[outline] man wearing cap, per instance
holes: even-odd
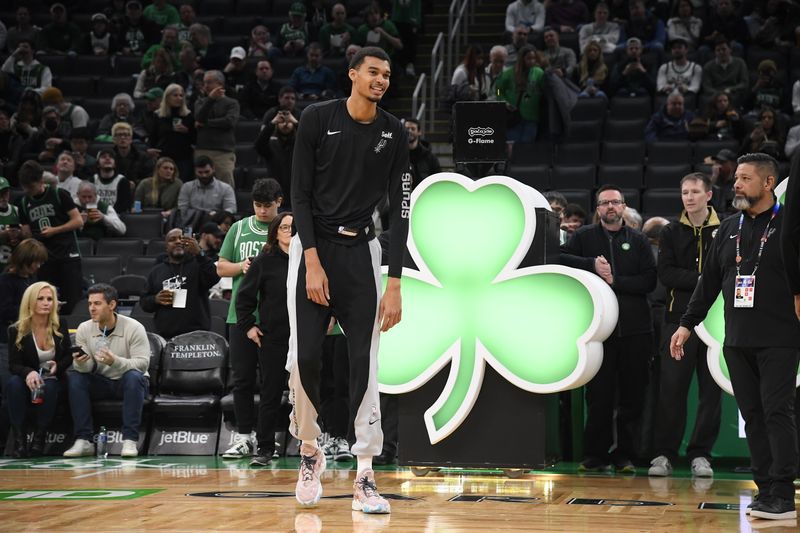
[[[712,165],[711,176],[713,196],[711,202],[714,208],[721,218],[725,218],[737,211],[732,206],[732,202],[734,198],[733,184],[734,180],[734,175],[737,164],[737,154],[733,151],[729,149],[722,149],[715,155],[707,157],[703,163]]]
[[[124,213],[129,212],[132,206],[132,193],[129,179],[123,174],[118,172],[114,150],[105,149],[101,149],[97,156],[98,164],[98,172],[94,176],[92,180],[97,189],[98,197],[108,204],[113,206],[117,212]]]
[[[85,109],[79,105],[73,104],[65,100],[61,91],[55,87],[49,87],[41,93],[43,106],[53,106],[57,109],[60,116],[64,131],[68,135],[73,128],[87,127],[89,122],[89,116]]]
[[[148,5],[144,10],[143,17],[151,21],[159,27],[163,27],[167,25],[176,25],[180,23],[180,16],[177,9],[165,0],[154,0],[152,4]]]
[[[733,57],[729,41],[724,37],[719,37],[715,43],[714,52],[716,58],[707,62],[703,67],[702,86],[704,95],[711,95],[717,92],[724,92],[728,95],[734,107],[739,107],[744,103],[749,87],[749,75],[746,63],[740,57]]]
[[[52,86],[52,74],[50,68],[34,58],[35,47],[33,41],[24,38],[19,40],[17,47],[5,61],[0,69],[5,72],[12,74],[16,77],[24,88],[34,90],[41,95],[43,90]]]
[[[655,89],[654,70],[650,62],[642,57],[643,48],[641,39],[632,37],[627,40],[624,59],[616,63],[611,73],[611,84],[613,92],[618,96],[629,97],[651,96]]]
[[[202,225],[199,232],[198,244],[204,256],[216,262],[218,258],[220,249],[225,235],[216,222],[210,221]]]
[[[169,231],[165,237],[166,253],[160,257],[148,275],[145,293],[140,300],[140,307],[146,312],[154,313],[156,332],[167,339],[185,333],[197,330],[209,330],[211,325],[208,292],[219,280],[213,259],[207,256],[194,238],[183,234],[179,227]]]
[[[81,32],[77,25],[67,20],[67,14],[65,6],[60,3],[54,3],[50,8],[50,13],[52,22],[44,27],[40,35],[43,48],[45,52],[53,54],[65,54],[76,55],[80,46]]]
[[[241,115],[252,119],[261,119],[268,109],[277,105],[279,92],[281,88],[279,84],[273,80],[273,69],[270,61],[265,59],[258,62],[256,66],[255,75],[244,87],[237,95],[241,108]]]
[[[240,107],[238,101],[226,95],[225,88],[225,75],[217,69],[205,72],[203,79],[203,91],[204,95],[199,98],[195,106],[195,111],[197,134],[195,157],[205,155],[213,161],[217,178],[234,187],[234,178],[233,174],[236,161],[235,149],[236,145],[235,129],[240,113]]]
[[[244,48],[240,46],[235,46],[231,51],[229,60],[223,70],[226,80],[226,89],[228,93],[237,98],[239,93],[250,80],[252,75],[247,71],[247,66],[245,59],[247,54]]]
[[[142,16],[142,6],[139,0],[131,0],[126,4],[125,15],[122,24],[117,35],[117,39],[121,46],[121,52],[125,55],[141,55],[149,46],[157,41],[159,29],[153,22],[147,19]]]
[[[335,96],[336,88],[336,79],[332,70],[328,67],[321,64],[322,54],[322,49],[319,43],[313,42],[307,48],[307,63],[296,68],[292,74],[289,83],[297,92],[301,99],[312,100],[322,100],[329,99]]]
[[[109,24],[108,19],[104,13],[96,13],[91,17],[92,29],[83,37],[80,49],[82,54],[101,56],[110,56],[116,53],[118,47],[116,37],[109,32]]]
[[[7,264],[11,253],[21,239],[20,223],[17,205],[10,204],[10,185],[8,181],[5,177],[0,176],[0,270],[4,270]]]
[[[288,56],[298,56],[302,54],[308,41],[308,29],[305,21],[306,15],[306,8],[303,2],[293,2],[290,7],[289,12],[289,21],[283,24],[279,30],[277,46]]]
[[[686,40],[681,38],[675,38],[670,43],[672,60],[661,65],[658,70],[656,85],[658,94],[667,95],[676,90],[685,96],[691,95],[696,96],[699,92],[702,79],[702,67],[694,62],[688,60],[688,44]]]
[[[133,141],[133,130],[130,124],[123,122],[119,122],[112,126],[111,134],[114,147],[112,153],[113,158],[116,162],[115,167],[117,172],[132,181],[138,184],[142,179],[152,176],[153,166],[153,161],[149,156],[134,146]],[[127,203],[122,206],[116,206],[119,212],[126,212],[131,207]]]
[[[762,107],[770,107],[777,110],[782,109],[784,102],[784,83],[777,76],[777,67],[774,61],[770,59],[765,59],[759,63],[757,71],[758,76],[754,84],[751,89],[744,107],[749,110],[751,110],[753,115],[757,115]]]
[[[78,185],[77,203],[84,225],[78,236],[90,238],[96,241],[102,238],[124,236],[127,228],[112,205],[104,200],[98,198],[97,188],[93,182],[83,181]]]

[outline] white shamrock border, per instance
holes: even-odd
[[[406,393],[421,387],[440,371],[448,362],[452,362],[446,385],[437,400],[423,414],[431,445],[440,442],[456,430],[467,417],[479,395],[487,362],[508,381],[526,391],[543,394],[576,388],[589,382],[600,368],[603,358],[603,341],[614,331],[618,316],[618,305],[616,297],[611,288],[597,276],[589,272],[560,265],[542,265],[517,269],[532,244],[536,229],[535,207],[550,209],[549,203],[540,192],[506,176],[489,176],[476,181],[458,173],[441,172],[427,178],[411,193],[411,218],[417,199],[429,187],[440,182],[452,182],[460,185],[470,192],[489,185],[501,185],[510,189],[520,198],[524,212],[525,226],[518,246],[505,266],[492,282],[496,283],[532,274],[553,273],[569,276],[582,283],[592,297],[595,313],[586,331],[578,340],[578,362],[574,371],[561,381],[550,384],[531,383],[518,377],[507,369],[477,339],[474,368],[466,398],[449,422],[437,431],[432,417],[449,397],[455,384],[459,369],[461,340],[455,342],[421,374],[405,384],[397,385],[378,385],[381,392],[392,394]],[[437,287],[442,287],[422,258],[413,238],[413,233],[409,231],[408,244],[409,253],[420,271],[403,268],[403,276],[410,277]],[[389,268],[383,267],[383,274],[387,273]]]
[[[719,386],[727,393],[735,396],[731,382],[725,375],[722,370],[720,362],[722,346],[710,333],[705,325],[705,320],[698,325],[694,329],[698,336],[707,346],[707,363],[710,373]],[[788,178],[785,178],[775,189],[775,194],[776,198],[780,198],[786,191],[788,184]],[[796,381],[796,386],[800,387],[800,373]]]

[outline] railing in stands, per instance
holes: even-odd
[[[431,52],[431,77],[429,85],[430,93],[430,97],[428,101],[428,106],[429,122],[432,129],[426,131],[432,131],[434,126],[435,114],[435,110],[437,106],[437,95],[441,95],[446,86],[443,74],[444,68],[446,63],[444,34],[440,31]]]
[[[424,72],[419,77],[417,84],[412,95],[412,117],[413,117],[420,122],[421,129],[424,131],[428,131],[427,127],[428,125],[425,115],[426,110],[428,106],[427,95],[426,93],[428,78]]]
[[[469,25],[474,22],[475,5],[477,2],[473,0],[452,0],[448,13],[448,27],[450,32],[447,44],[447,72],[453,73],[457,63],[457,59],[468,40],[469,30]]]

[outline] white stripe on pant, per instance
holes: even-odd
[[[377,378],[377,361],[379,341],[379,310],[381,297],[380,246],[376,238],[350,247],[319,239],[317,250],[328,277],[331,296],[331,308],[326,308],[313,303],[306,296],[303,251],[299,238],[295,236],[290,245],[287,284],[287,303],[291,330],[287,366],[289,373],[290,401],[293,405],[289,427],[293,437],[310,442],[318,437],[321,431],[317,422],[319,402],[319,384],[322,354],[322,344],[331,314],[338,319],[347,339],[350,362],[351,420],[355,438],[351,450],[355,456],[373,456],[381,454],[383,439]]]

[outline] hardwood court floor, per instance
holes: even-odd
[[[0,531],[44,530],[49,531],[169,531],[246,530],[307,533],[330,532],[484,532],[517,531],[665,532],[798,531],[796,522],[748,521],[743,510],[751,498],[753,486],[744,476],[718,474],[714,481],[698,482],[683,478],[649,480],[642,469],[638,476],[577,475],[572,464],[514,479],[485,472],[439,472],[416,478],[408,469],[385,469],[376,474],[381,493],[391,497],[392,515],[364,515],[350,510],[351,487],[354,475],[349,462],[324,473],[324,499],[314,508],[299,508],[293,496],[297,459],[280,460],[274,468],[255,470],[243,463],[225,462],[213,457],[154,457],[129,460],[109,460],[44,458],[33,461],[0,460]]]

